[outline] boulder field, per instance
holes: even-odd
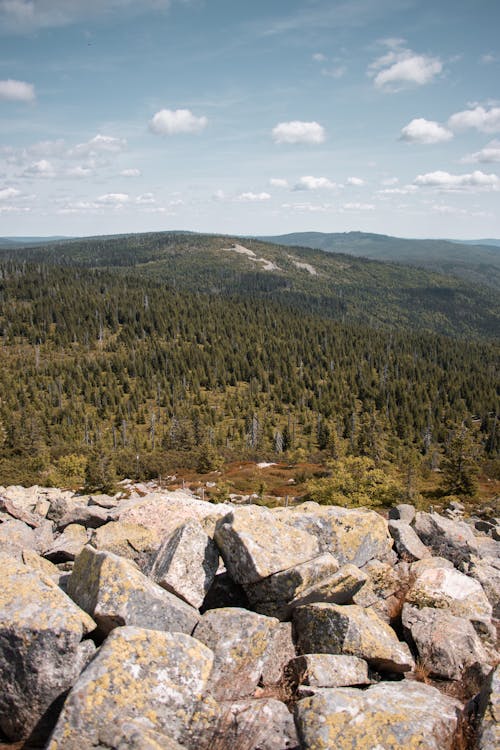
[[[0,487],[0,742],[50,750],[409,750],[495,749],[500,747],[500,671],[496,636],[500,606],[500,546],[497,520],[468,519],[456,506],[443,514],[418,512],[409,504],[391,508],[388,521],[371,509],[304,504],[276,510],[253,505],[209,504],[186,492],[159,491],[128,496],[80,495],[55,489]]]

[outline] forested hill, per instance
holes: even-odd
[[[500,291],[500,249],[498,240],[486,240],[484,245],[474,243],[443,240],[420,240],[399,238],[383,235],[359,232],[335,233],[301,232],[262,238],[260,239],[282,245],[311,247],[334,253],[344,253],[356,256],[417,266],[441,273],[452,275],[489,286]]]
[[[383,263],[353,256],[228,237],[174,232],[89,238],[50,243],[40,246],[0,249],[0,259],[74,266],[114,268],[143,278],[163,281],[173,288],[192,292],[278,302],[294,309],[372,328],[410,329],[471,338],[493,338],[498,331],[500,322],[496,296],[493,290],[452,277],[393,263]]]
[[[107,455],[120,477],[128,475],[140,454],[143,475],[156,475],[203,445],[227,455],[276,455],[290,449],[335,451],[336,439],[346,440],[352,452],[381,459],[411,445],[427,453],[446,441],[449,425],[479,417],[486,450],[495,451],[495,376],[498,351],[493,344],[407,331],[372,330],[360,324],[337,322],[282,305],[272,299],[261,305],[252,296],[234,298],[213,294],[197,294],[176,290],[164,282],[156,270],[146,278],[129,270],[90,269],[8,261],[0,264],[0,333],[2,344],[0,375],[0,473],[3,483],[64,482],[89,459],[91,467]]]

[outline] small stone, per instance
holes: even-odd
[[[388,516],[389,520],[398,520],[410,524],[415,520],[416,510],[414,506],[410,504],[399,504],[389,509]]]

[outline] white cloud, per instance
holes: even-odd
[[[465,190],[478,191],[498,190],[500,187],[500,178],[494,174],[486,174],[478,170],[468,174],[456,175],[443,171],[437,171],[417,176],[414,182],[417,186],[438,188],[447,191]]]
[[[332,205],[327,203],[319,204],[315,204],[308,202],[303,202],[301,203],[285,203],[281,205],[281,208],[287,210],[312,213],[332,211]]]
[[[401,130],[401,140],[411,143],[430,144],[444,143],[454,137],[452,132],[438,123],[438,122],[427,120],[423,118],[415,118]]]
[[[20,191],[14,188],[6,188],[0,189],[0,201],[7,201],[15,198],[20,195]]]
[[[24,175],[32,177],[42,177],[51,178],[55,176],[56,172],[55,168],[51,162],[45,159],[40,160],[32,163],[24,170]]]
[[[5,80],[0,80],[0,100],[8,100],[26,102],[32,102],[35,98],[35,90],[33,84],[21,81],[10,79]]]
[[[79,166],[72,167],[67,170],[66,174],[71,177],[84,178],[90,176],[94,171],[89,167],[85,167],[81,165],[77,165]]]
[[[339,187],[336,183],[331,181],[325,177],[304,176],[299,179],[299,181],[295,184],[293,189],[297,191],[302,190],[317,190],[326,189],[330,190]]]
[[[128,169],[121,170],[120,175],[126,177],[137,177],[141,175],[141,170],[136,168],[128,168]]]
[[[392,178],[386,178],[382,180],[381,184],[385,186],[390,186],[395,185],[399,182],[399,178],[395,177],[390,177]]]
[[[224,201],[226,198],[225,192],[221,189],[218,189],[213,193],[212,198],[215,201]]]
[[[299,144],[299,143],[310,144],[319,144],[325,142],[326,134],[324,128],[318,123],[314,121],[310,122],[298,121],[281,122],[273,128],[272,133],[273,138],[276,143]]]
[[[286,179],[278,178],[270,178],[269,183],[271,186],[279,188],[287,188],[289,185],[287,180]]]
[[[347,184],[354,186],[361,186],[365,185],[365,181],[363,179],[356,177],[349,177],[347,180]]]
[[[347,67],[344,65],[340,65],[330,68],[323,68],[321,71],[322,75],[336,79],[339,79],[343,77],[347,71]]]
[[[463,158],[462,161],[465,163],[487,163],[500,162],[500,140],[493,140],[482,149]]]
[[[491,64],[499,61],[500,59],[498,56],[492,53],[486,53],[481,56],[480,61],[485,64]]]
[[[152,132],[157,135],[174,135],[184,133],[199,133],[207,126],[208,120],[206,116],[196,117],[189,109],[180,109],[176,110],[162,109],[153,116],[149,123],[149,127]]]
[[[130,196],[128,194],[120,193],[110,193],[99,196],[97,199],[98,204],[119,206],[126,204],[130,200]]]
[[[386,43],[390,50],[370,64],[368,72],[373,79],[376,87],[383,90],[395,92],[408,87],[428,84],[438,75],[442,72],[443,66],[439,58],[423,54],[418,54],[411,50],[399,46],[401,40],[389,40]]]
[[[346,203],[341,207],[345,210],[362,211],[370,211],[375,209],[375,205],[373,204],[354,202]]]
[[[451,116],[448,121],[448,126],[454,130],[460,130],[473,128],[486,133],[493,133],[500,132],[500,107],[493,107],[487,109],[479,105],[473,108],[456,113]]]
[[[315,53],[312,55],[312,59],[316,62],[325,62],[327,59],[326,55],[323,54],[323,53],[317,52],[319,53]]]
[[[272,196],[266,192],[255,193],[251,192],[245,192],[237,196],[236,200],[243,202],[260,202],[269,200]]]
[[[86,142],[78,144],[67,152],[67,156],[71,158],[94,157],[104,154],[116,154],[126,149],[127,143],[125,139],[98,134]]]
[[[125,12],[136,14],[150,10],[163,11],[171,5],[170,0],[144,0],[140,3],[129,0],[83,0],[0,0],[0,27],[11,32],[25,32],[39,28],[62,27],[85,19],[100,18],[107,18],[115,13],[121,15]]]
[[[414,185],[406,185],[402,187],[388,187],[382,190],[376,191],[380,195],[406,195],[417,192],[418,188]],[[394,183],[388,183],[391,184],[396,184]]]
[[[148,204],[152,204],[156,203],[156,200],[153,193],[144,193],[144,194],[137,196],[136,201],[137,204],[142,205]]]

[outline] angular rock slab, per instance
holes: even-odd
[[[448,519],[436,513],[417,512],[413,527],[422,542],[432,550],[433,555],[443,557],[449,560],[456,566],[468,561],[471,555],[478,553],[478,545],[475,537],[471,529],[465,522]]]
[[[472,558],[468,571],[469,576],[479,581],[492,607],[492,613],[494,618],[500,620],[500,558],[487,557],[483,559]]]
[[[292,527],[306,531],[317,538],[321,552],[330,552],[338,561],[340,565],[351,564],[361,567],[371,559],[385,560],[390,556],[392,549],[392,540],[388,532],[387,522],[375,511],[368,509],[350,509],[334,506],[321,506],[314,502],[308,502],[292,509],[279,509],[277,517]]]
[[[249,699],[221,705],[222,713],[217,735],[223,742],[224,748],[244,748],[248,750],[299,750],[299,743],[293,718],[283,702],[273,699],[263,699],[253,700]]]
[[[402,591],[406,588],[408,573],[405,562],[393,567],[384,562],[375,559],[370,561],[363,567],[362,571],[368,579],[363,587],[353,596],[353,603],[365,608],[369,608],[389,625],[400,613]]]
[[[296,723],[303,750],[362,750],[453,750],[461,704],[432,687],[408,681],[396,683],[386,682],[375,685],[363,691],[351,688],[324,690],[313,696],[300,701],[296,707]]]
[[[302,654],[324,653],[337,654],[345,654],[362,658],[377,670],[400,673],[412,670],[414,663],[407,645],[399,641],[391,627],[381,620],[374,612],[355,605],[338,606],[333,604],[318,603],[297,608],[294,612],[294,629],[297,647]]]
[[[136,722],[138,717],[145,723],[145,729],[187,747],[208,748],[219,714],[219,706],[205,692],[213,661],[213,653],[198,641],[185,634],[154,631],[133,627],[125,627],[114,630],[104,643],[95,658],[82,675],[67,698],[64,707],[48,745],[48,750],[80,750],[87,743],[89,747],[105,746],[111,730],[118,732],[130,722]],[[168,744],[158,744],[168,748]]]
[[[398,520],[403,521],[408,524],[411,524],[415,518],[416,510],[414,506],[410,504],[403,504],[398,504],[389,509],[388,514],[388,518],[391,520]]]
[[[271,632],[266,652],[262,666],[262,673],[261,677],[263,685],[274,685],[281,682],[287,665],[291,659],[295,658],[296,653],[292,635],[292,623],[288,622],[281,622],[277,628]]]
[[[453,615],[470,620],[478,632],[488,635],[492,633],[491,619],[492,615],[492,608],[479,582],[465,575],[454,569],[437,568],[425,570],[417,577],[406,596],[406,601],[419,608],[430,607],[446,609]]]
[[[144,628],[168,631],[176,631],[191,634],[200,617],[197,610],[155,584],[148,578],[131,562],[111,553],[98,551],[87,545],[75,561],[74,567],[67,581],[67,593],[82,609],[92,615],[102,634],[107,634],[116,626],[133,625]]]
[[[77,524],[69,524],[64,531],[44,553],[44,557],[55,563],[59,563],[74,560],[82,550],[88,541],[88,534],[84,526]]]
[[[139,524],[122,521],[115,521],[106,524],[92,532],[90,544],[100,551],[108,551],[136,562],[143,571],[150,570],[151,561],[159,548],[161,541],[160,534],[156,530],[151,530]]]
[[[403,626],[415,645],[421,662],[429,671],[432,676],[453,680],[460,680],[467,668],[477,664],[487,667],[489,660],[480,640],[470,621],[454,616],[445,610],[426,608],[421,609],[405,604],[403,608],[402,617]]]
[[[409,562],[416,561],[430,556],[430,551],[422,542],[416,533],[410,525],[402,520],[390,520],[388,524],[389,531],[394,541],[394,546],[399,556]]]
[[[242,584],[251,584],[276,573],[298,565],[319,556],[317,539],[306,531],[294,528],[280,521],[274,513],[268,509],[255,506],[249,506],[234,511],[220,520],[217,524],[214,537],[225,563],[227,569],[234,580]]]
[[[173,532],[162,544],[159,549],[151,570],[150,577],[163,588],[181,598],[195,608],[200,608],[217,572],[219,561],[219,552],[215,543],[204,531],[199,522],[193,520],[184,524]]]
[[[2,556],[2,583],[0,593],[0,729],[9,739],[16,740],[28,737],[46,711],[71,687],[95,649],[92,641],[82,641],[83,636],[95,629],[95,622],[63,593],[52,579],[29,568],[21,563]]]
[[[324,654],[305,654],[290,661],[287,667],[287,671],[296,684],[320,688],[331,688],[346,687],[372,684],[368,672],[368,665],[365,660],[355,656]]]
[[[478,750],[497,750],[500,745],[500,666],[497,666],[490,674],[482,687],[479,699],[478,725],[477,738],[477,746]]]
[[[265,665],[269,643],[279,624],[278,620],[237,608],[227,608],[207,611],[192,634],[215,653],[214,667],[210,683],[210,692],[216,700],[224,701],[235,700],[252,694],[257,686]]]

